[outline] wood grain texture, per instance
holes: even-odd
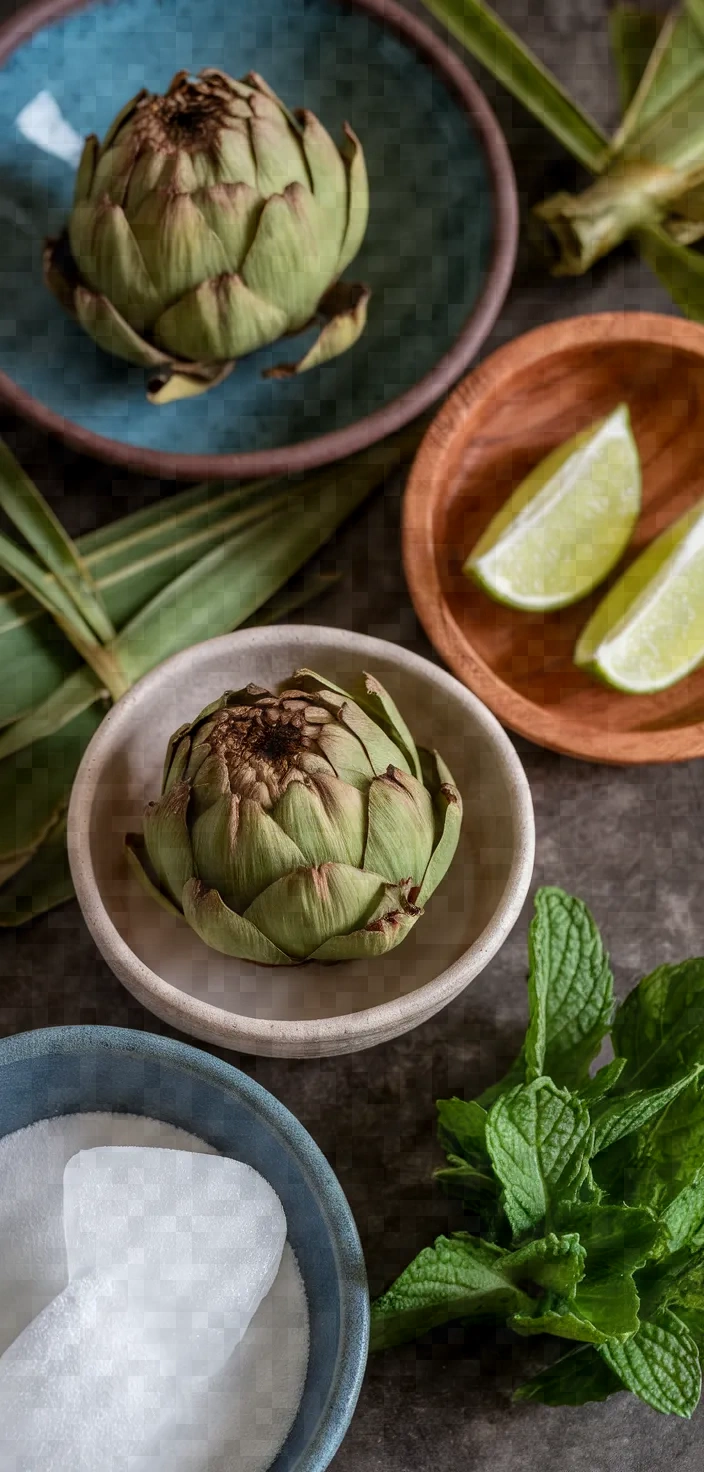
[[[704,328],[690,322],[647,313],[608,313],[558,322],[522,336],[493,355],[461,383],[434,422],[420,447],[408,484],[404,506],[404,568],[416,610],[435,647],[451,668],[510,728],[541,745],[586,760],[626,764],[669,762],[704,756],[704,667],[657,696],[632,696],[607,689],[572,665],[575,641],[606,589],[649,541],[704,494]],[[621,403],[628,403],[643,468],[643,511],[626,555],[609,581],[572,607],[549,614],[521,613],[498,605],[461,575],[462,563],[493,515],[524,476],[550,451]]]

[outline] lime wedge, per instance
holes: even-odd
[[[652,693],[665,689],[687,675],[704,660],[704,501],[698,503],[647,547],[602,600],[580,636],[574,653],[575,663],[616,688],[629,693]]]
[[[638,451],[630,428],[629,409],[624,403],[603,420],[578,434],[545,458],[517,488],[491,522],[464,564],[463,573],[478,582],[494,599],[517,609],[549,611],[578,601],[604,579],[623,554],[640,511],[641,479]]]

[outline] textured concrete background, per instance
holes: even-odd
[[[467,993],[433,1021],[397,1042],[351,1058],[305,1062],[230,1058],[276,1094],[305,1124],[337,1171],[357,1219],[366,1252],[372,1292],[378,1292],[433,1235],[459,1222],[428,1180],[438,1157],[433,1138],[433,1100],[449,1093],[484,1089],[514,1055],[525,1025],[526,913],[505,948]],[[659,1415],[627,1395],[579,1411],[512,1406],[511,1391],[539,1363],[541,1348],[500,1331],[452,1335],[386,1355],[372,1364],[350,1432],[334,1464],[337,1472],[588,1472],[653,1472],[668,1463],[681,1472],[701,1472],[703,1411],[690,1423]],[[517,741],[533,790],[537,824],[536,883],[556,883],[579,894],[591,905],[609,943],[620,993],[660,962],[704,951],[702,832],[704,781],[701,763],[630,771],[580,764]],[[0,935],[0,1034],[61,1023],[102,1023],[165,1031],[124,992],[95,951],[74,903],[20,932]],[[411,608],[400,568],[398,530],[401,484],[395,484],[339,536],[325,563],[345,571],[341,587],[309,608],[307,617],[397,641],[433,658]],[[542,322],[580,312],[619,308],[670,311],[669,299],[632,252],[624,249],[580,282],[555,282],[527,246],[522,246],[512,291],[485,351]],[[608,57],[603,0],[501,0],[497,7],[603,124],[614,123],[616,103]],[[74,534],[152,500],[160,488],[83,460],[0,414],[0,427]],[[495,85],[482,76],[510,143],[524,208],[558,187],[570,187],[577,172],[561,150]],[[16,7],[0,0],[0,17]]]

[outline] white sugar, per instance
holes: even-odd
[[[195,1137],[142,1117],[91,1114],[46,1121],[0,1140],[0,1237],[5,1246],[0,1264],[0,1391],[0,1464],[6,1472],[161,1472],[266,1472],[283,1444],[300,1402],[308,1361],[308,1315],[304,1288],[290,1245],[283,1249],[285,1222],[279,1201],[267,1183],[247,1166],[218,1156]]]

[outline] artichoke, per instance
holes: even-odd
[[[194,78],[179,72],[164,96],[141,91],[117,116],[101,144],[95,134],[87,138],[77,176],[74,203],[68,230],[45,250],[45,279],[58,298],[103,350],[151,370],[148,397],[157,404],[206,391],[230,372],[238,358],[310,325],[319,315],[325,320],[316,342],[299,362],[269,369],[269,376],[285,376],[312,368],[348,349],[364,330],[369,293],[366,287],[337,281],[359,250],[368,219],[368,186],[362,146],[348,124],[341,151],[311,111],[290,112],[258,74],[239,82],[211,67]]]
[[[419,750],[393,701],[378,681],[367,674],[360,700],[305,668],[294,673],[292,686],[275,695],[255,685],[225,695],[173,734],[167,750],[161,797],[146,808],[142,836],[129,835],[126,845],[131,864],[145,888],[167,908],[183,916],[206,944],[226,954],[274,966],[311,960],[331,962],[384,954],[405,938],[448,869],[458,844],[462,815],[461,797],[440,755]]]

